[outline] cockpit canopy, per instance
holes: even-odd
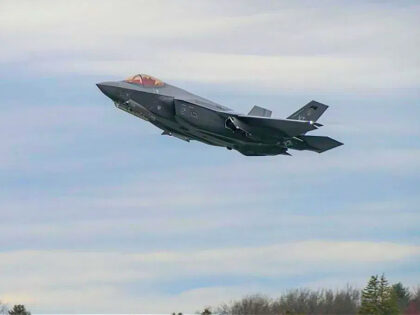
[[[123,80],[126,82],[141,85],[145,87],[161,87],[165,84],[162,81],[151,76],[146,74],[138,74]]]

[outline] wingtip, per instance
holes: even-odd
[[[327,108],[330,106],[328,105],[327,105],[318,101],[314,100],[310,100],[312,101],[310,103],[314,102],[321,105],[325,106]]]

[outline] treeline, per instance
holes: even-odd
[[[28,311],[26,309],[24,305],[14,305],[13,308],[9,309],[8,309],[7,305],[3,304],[0,300],[0,314],[15,315],[30,315],[32,314]]]
[[[384,276],[373,275],[369,280],[365,288],[361,291],[349,286],[345,289],[335,291],[327,289],[316,290],[306,289],[298,289],[289,291],[275,299],[260,295],[255,295],[247,296],[239,300],[229,302],[213,307],[207,307],[202,311],[196,313],[206,315],[214,314],[227,315],[301,315],[305,314],[334,315],[343,314],[348,315],[352,314],[357,315],[420,315],[420,285],[415,289],[411,290],[400,283],[390,285]],[[25,309],[25,305],[16,305],[11,309],[0,302],[0,314],[11,315],[30,315],[31,313]],[[172,313],[176,314],[180,315],[183,313]]]
[[[277,315],[310,314],[341,314],[380,315],[395,315],[399,314],[414,315],[420,315],[420,287],[410,291],[400,283],[390,285],[383,274],[380,278],[376,275],[370,278],[366,287],[361,291],[349,286],[345,289],[335,291],[322,289],[320,290],[302,289],[292,290],[279,297],[274,299],[261,295],[255,295],[247,296],[241,299],[213,307],[208,307],[197,313],[205,315],[215,314],[228,315]]]

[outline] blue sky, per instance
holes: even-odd
[[[32,312],[189,312],[255,292],[276,296],[289,288],[363,286],[370,275],[384,272],[391,282],[402,281],[411,287],[420,283],[419,187],[420,183],[420,57],[419,5],[415,2],[354,2],[340,5],[336,2],[259,2],[118,1],[1,1],[0,6],[0,96],[0,230],[0,301],[26,304]],[[161,136],[158,129],[119,110],[95,87],[96,82],[124,78],[137,72],[144,72],[245,113],[255,104],[271,109],[276,117],[285,117],[312,99],[331,105],[320,121],[326,125],[312,134],[329,135],[346,145],[320,155],[312,152],[295,152],[293,157],[245,157],[236,152]]]

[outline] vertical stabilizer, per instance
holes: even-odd
[[[318,120],[320,116],[324,113],[328,106],[321,103],[315,101],[311,101],[300,109],[288,117],[286,118],[289,119],[310,121],[314,122]]]

